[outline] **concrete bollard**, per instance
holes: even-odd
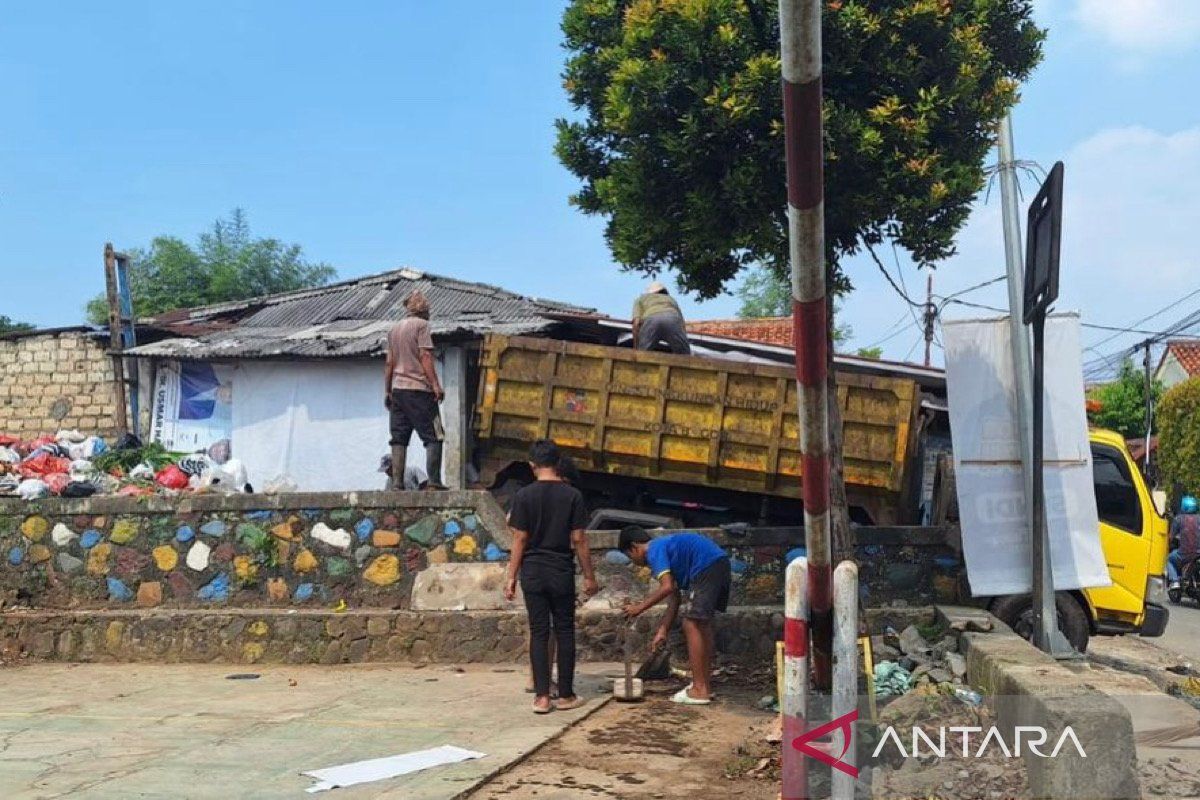
[[[837,720],[855,711],[858,703],[858,635],[859,631],[858,598],[858,566],[850,561],[844,561],[836,567],[833,575],[834,625],[833,636],[832,719]],[[852,769],[857,763],[855,725],[853,722],[837,729],[841,734],[834,736],[831,746],[831,754],[842,753],[840,761]],[[832,800],[854,800],[856,779],[850,774],[836,768],[832,773]]]
[[[783,694],[780,700],[782,719],[781,765],[782,779],[781,800],[800,800],[808,797],[807,773],[804,755],[793,746],[793,742],[807,731],[809,674],[808,663],[808,566],[806,557],[798,557],[788,565],[785,576],[784,665]]]

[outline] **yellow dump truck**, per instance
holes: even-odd
[[[713,358],[682,356],[554,340],[491,335],[484,342],[476,423],[485,484],[503,483],[508,470],[522,470],[530,442],[549,437],[575,458],[587,490],[612,496],[613,504],[686,508],[693,518],[705,509],[745,520],[797,519],[799,506],[801,469],[795,373],[788,367]],[[910,515],[919,389],[914,381],[838,372],[838,401],[843,419],[845,479],[849,503],[862,522],[897,524]]]

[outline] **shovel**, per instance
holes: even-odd
[[[644,699],[644,687],[642,679],[634,677],[632,664],[633,658],[632,623],[625,625],[624,636],[624,678],[614,679],[613,696],[615,700],[623,702],[638,702]]]

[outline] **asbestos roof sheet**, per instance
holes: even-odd
[[[138,323],[177,337],[130,349],[130,356],[192,359],[361,357],[382,354],[388,330],[406,315],[402,302],[415,290],[421,290],[430,303],[432,335],[441,339],[497,333],[515,335],[542,333],[564,319],[593,320],[596,314],[589,309],[515,294],[496,287],[404,269],[318,288],[198,308],[173,311]]]

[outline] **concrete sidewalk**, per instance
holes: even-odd
[[[410,668],[378,665],[233,667],[225,665],[140,665],[38,664],[0,670],[6,691],[0,699],[0,798],[299,798],[314,781],[299,772],[448,744],[485,752],[487,758],[357,787],[336,790],[326,796],[340,800],[395,798],[441,800],[458,796],[536,748],[590,712],[607,697],[609,682],[600,676],[617,672],[609,665],[586,665],[578,689],[592,701],[579,711],[538,716],[530,712],[530,696],[523,693],[525,675],[516,668],[483,666]],[[241,672],[260,673],[258,680],[230,680],[225,676]]]

